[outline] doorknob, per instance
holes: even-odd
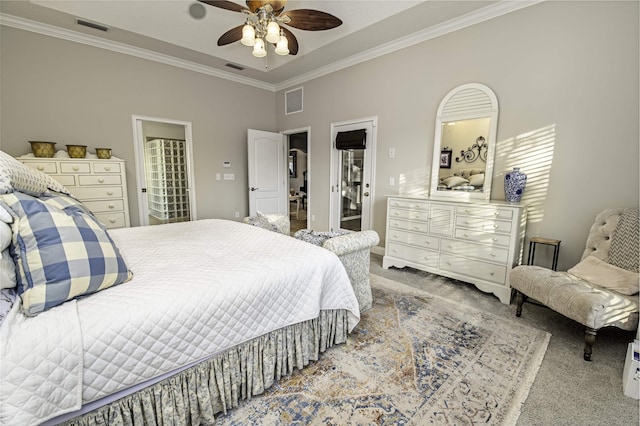
[[[369,192],[365,192],[363,195],[368,197],[369,196]]]
[[[259,189],[260,188],[256,188],[252,187],[250,189],[251,191],[255,191]]]

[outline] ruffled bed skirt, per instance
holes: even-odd
[[[319,354],[335,344],[345,343],[348,335],[348,313],[344,310],[321,311],[318,318],[289,326],[236,346],[223,353],[149,387],[74,419],[67,421],[65,425],[202,425],[211,425],[215,423],[214,415],[238,406],[239,401],[262,393],[282,377],[291,374],[295,368],[301,369],[310,362],[318,359]]]

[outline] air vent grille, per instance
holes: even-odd
[[[230,63],[226,63],[225,66],[226,66],[233,69],[240,70],[240,71],[244,70],[244,67],[241,66],[236,64]]]
[[[303,111],[303,87],[301,87],[285,92],[285,114],[287,115]]]
[[[84,20],[80,18],[76,18],[76,23],[79,25],[85,26],[94,29],[106,32],[110,29],[109,28],[103,25],[88,21]]]

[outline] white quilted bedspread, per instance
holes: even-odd
[[[75,363],[62,362],[58,371],[47,371],[48,377],[65,377],[59,381],[49,379],[43,386],[50,399],[64,403],[43,413],[41,397],[29,398],[19,382],[29,383],[29,366],[21,365],[22,377],[12,377],[11,386],[21,399],[4,407],[0,420],[7,424],[32,424],[53,416],[76,410],[78,405],[93,401],[218,353],[238,344],[282,327],[317,317],[321,309],[346,309],[351,312],[349,326],[352,330],[359,320],[358,304],[345,271],[337,257],[327,250],[277,233],[235,222],[212,219],[185,223],[114,230],[110,233],[135,277],[129,282],[43,313],[55,318],[45,323],[39,317],[22,319],[20,333],[29,336],[45,335],[55,329],[70,330],[64,335],[65,353],[76,355]],[[74,336],[74,320],[81,335],[73,343],[83,347],[83,359],[79,360],[68,340]],[[82,402],[77,387],[71,386],[78,374],[82,377]],[[0,383],[3,406],[15,396],[5,394],[4,383]],[[77,318],[69,307],[77,303]],[[44,361],[51,368],[55,360]],[[47,353],[36,356],[46,359]]]

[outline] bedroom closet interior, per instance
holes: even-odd
[[[138,131],[138,144],[142,144],[138,152],[142,155],[137,162],[141,201],[141,225],[150,225],[188,221],[196,219],[192,215],[193,208],[190,188],[189,161],[189,145],[187,139],[187,127],[182,124],[161,121],[141,119]]]
[[[307,162],[308,150],[308,136],[307,132],[289,134],[289,155],[288,159],[289,171],[289,198],[290,230],[292,235],[298,230],[308,228],[308,184],[308,166]]]

